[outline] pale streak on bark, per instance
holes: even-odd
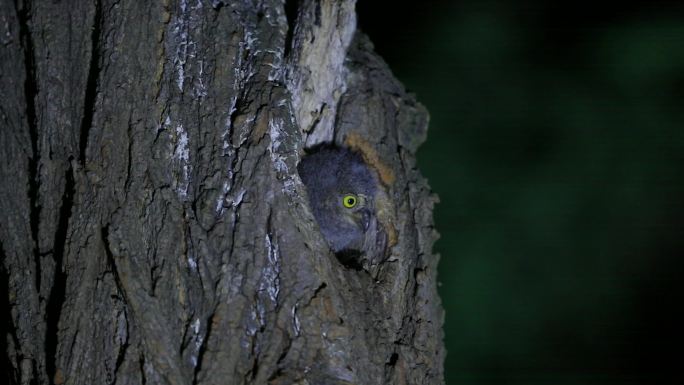
[[[315,15],[302,23],[298,23],[293,41],[299,45],[293,51],[297,52],[290,72],[288,88],[290,89],[297,122],[304,135],[306,148],[324,142],[329,142],[333,140],[335,118],[340,97],[346,90],[346,77],[347,71],[344,64],[349,46],[356,30],[355,1],[324,0],[317,4],[320,10],[312,9],[314,2],[309,3],[309,9],[304,8],[303,12],[313,12],[321,15],[318,24]]]

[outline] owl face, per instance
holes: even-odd
[[[372,199],[362,193],[348,192],[332,194],[326,199],[323,212],[332,213],[331,217],[326,219],[325,225],[321,225],[321,220],[317,217],[322,232],[334,252],[362,250],[366,232],[368,231],[373,218]]]
[[[335,147],[324,147],[303,158],[298,167],[300,176],[307,189],[312,210],[325,239],[336,254],[358,254],[367,251],[369,244],[375,241],[377,230],[377,222],[375,217],[374,198],[377,187],[377,180],[360,155],[347,149]]]

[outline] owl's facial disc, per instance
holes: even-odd
[[[350,222],[363,229],[363,233],[367,231],[370,225],[372,214],[369,203],[369,201],[366,196],[362,194],[346,193],[340,198],[343,217],[347,218]]]

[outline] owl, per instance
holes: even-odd
[[[349,266],[360,267],[367,261],[375,262],[381,258],[386,244],[386,235],[378,221],[376,213],[376,197],[380,188],[376,174],[365,162],[361,155],[348,149],[334,146],[322,146],[303,158],[298,167],[299,174],[306,188],[312,210],[323,236],[340,261]]]

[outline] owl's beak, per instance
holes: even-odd
[[[361,211],[360,209],[361,216],[361,220],[364,232],[366,232],[368,229],[370,225],[371,219],[371,213],[369,209],[362,209]]]

